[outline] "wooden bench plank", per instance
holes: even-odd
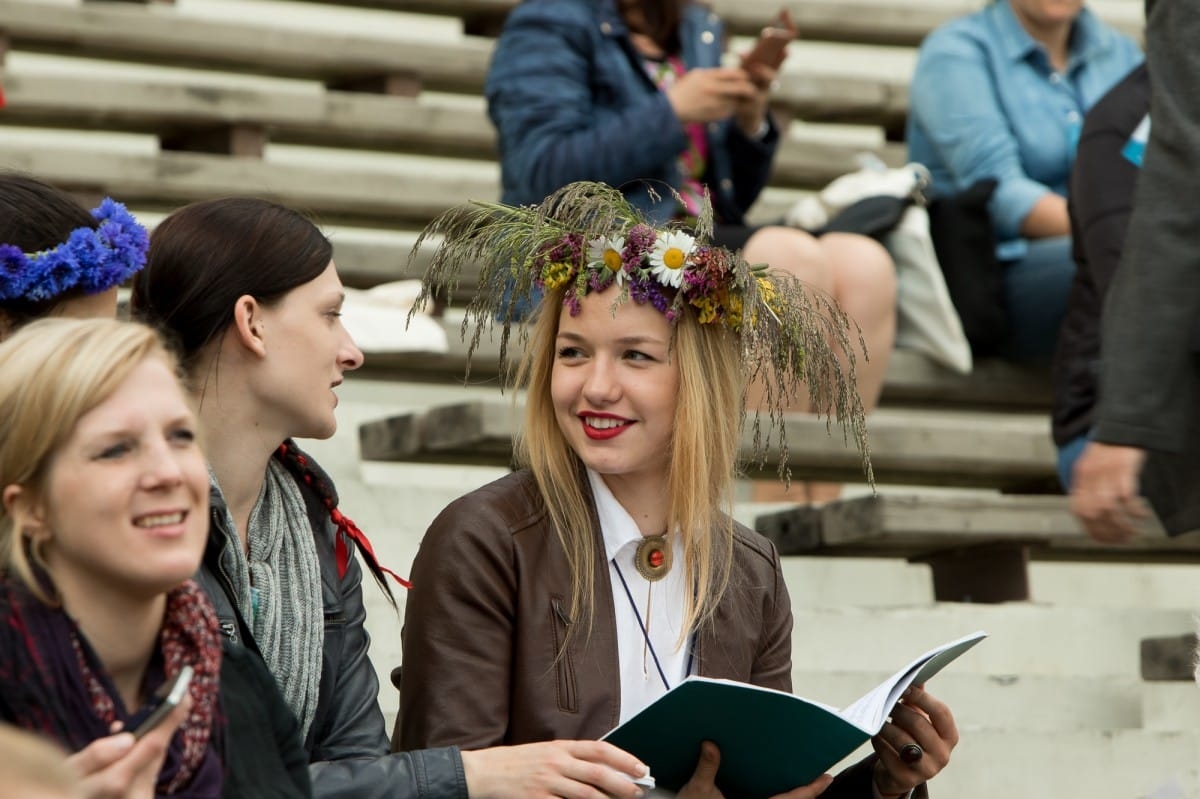
[[[906,44],[915,45],[932,29],[949,20],[978,9],[981,0],[922,0],[794,0],[782,3],[777,0],[712,0],[711,6],[733,33],[754,34],[772,19],[785,6],[789,9],[803,38],[809,39],[865,43]],[[503,14],[515,7],[519,0],[342,0],[335,4],[467,18],[474,16]],[[1092,1],[1088,4],[1107,21],[1134,37],[1139,37],[1143,28],[1140,3]],[[335,0],[314,0],[328,5]]]
[[[957,413],[880,409],[869,420],[872,462],[878,481],[887,482],[1022,488],[1032,486],[1047,490],[1055,486],[1054,451],[1049,439],[1049,422],[1043,415]],[[519,429],[520,409],[499,401],[479,401],[432,408],[365,423],[359,428],[362,458],[380,460],[504,465],[509,463],[512,437]],[[825,421],[809,415],[793,415],[785,421],[790,450],[789,464],[794,476],[850,481],[863,480],[858,452],[844,441],[837,426],[828,431]],[[774,470],[780,454],[774,445],[766,453],[766,469]],[[749,460],[753,451],[748,429],[742,440],[742,457]]]
[[[114,59],[178,67],[233,69],[242,72],[329,81],[385,75],[413,74],[427,88],[478,93],[494,45],[490,40],[472,39],[451,43],[305,31],[262,24],[219,20],[181,14],[172,7],[101,4],[52,7],[22,0],[0,0],[0,22],[14,49]]]
[[[431,106],[412,98],[344,92],[289,92],[233,87],[199,80],[133,79],[98,78],[87,74],[51,75],[11,72],[5,75],[6,108],[0,115],[0,123],[50,127],[69,127],[171,135],[182,129],[245,125],[261,128],[276,143],[375,149],[408,153],[496,160],[495,132],[483,110]],[[857,167],[856,155],[872,148],[831,143],[822,139],[789,137],[780,148],[772,181],[776,185],[816,188]],[[903,145],[888,144],[874,151],[889,165],[904,163]]]
[[[999,359],[976,360],[972,372],[966,375],[955,372],[913,352],[898,349],[892,355],[884,388],[884,401],[893,404],[907,404],[1011,408],[1020,407],[1048,409],[1052,406],[1052,392],[1048,369],[1015,364]]]
[[[1067,498],[1060,496],[990,495],[971,492],[963,494],[881,494],[876,497],[861,497],[829,503],[820,509],[821,547],[845,555],[917,557],[974,541],[1020,543],[1032,547],[1031,554],[1042,560],[1113,560],[1125,562],[1200,562],[1200,536],[1167,537],[1157,523],[1147,524],[1138,538],[1123,546],[1100,544],[1087,536],[1069,509]]]
[[[934,595],[939,601],[1001,602],[1030,599],[1029,560],[1200,563],[1200,532],[1170,539],[1156,522],[1146,524],[1137,539],[1119,546],[1098,543],[1090,538],[1071,514],[1065,497],[959,493],[951,494],[888,494],[830,502],[817,509],[805,507],[759,516],[754,527],[775,542],[782,554],[881,557],[897,557],[930,565]]]
[[[27,171],[66,188],[99,191],[121,199],[128,204],[172,208],[184,203],[222,195],[251,195],[273,198],[295,208],[317,213],[322,221],[362,222],[394,227],[404,223],[422,223],[469,197],[496,197],[499,182],[418,172],[354,171],[269,163],[251,159],[178,152],[145,155],[62,148],[37,147],[0,143],[0,162],[10,168]]]
[[[994,359],[977,362],[971,375],[962,375],[938,366],[921,353],[898,349],[892,355],[885,378],[881,402],[884,407],[945,407],[1000,410],[1026,409],[1047,412],[1051,403],[1048,378],[1042,370],[1020,367]],[[462,383],[466,368],[466,346],[461,340],[457,319],[445,322],[449,353],[368,352],[364,366],[357,374],[372,379]],[[375,259],[375,249],[369,246],[342,245],[335,241],[335,259],[346,284],[363,289],[377,284],[381,278],[401,279],[419,276],[429,253],[423,253],[406,270],[402,265],[406,256],[397,255],[398,260]],[[475,354],[471,366],[471,382],[494,383],[499,373],[498,344],[485,340]],[[520,353],[515,340],[510,343],[510,358]]]
[[[106,4],[56,7],[51,15],[42,4],[18,0],[0,0],[0,18],[13,48],[70,55],[120,59],[167,66],[230,69],[252,73],[319,80],[326,83],[352,83],[382,76],[411,76],[415,87],[480,94],[495,40],[472,36],[452,43],[280,29],[269,25],[231,22],[182,15],[170,7]],[[856,66],[850,73],[830,62],[828,47],[801,41],[793,46],[793,54],[782,72],[775,100],[799,118],[877,122],[895,128],[907,105],[908,70],[898,69],[883,49],[856,51],[846,60]]]
[[[104,78],[86,74],[30,74],[8,70],[4,82],[7,105],[0,114],[0,123],[48,127],[101,129],[114,131],[160,134],[188,127],[249,124],[263,127],[275,143],[362,148],[485,159],[496,159],[495,136],[483,111],[431,106],[414,98],[331,91],[321,92],[279,91],[234,87],[196,78],[185,81],[165,79],[151,74],[142,79]]]

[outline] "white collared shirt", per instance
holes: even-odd
[[[693,638],[690,634],[681,642],[687,588],[678,533],[669,537],[673,560],[671,568],[665,577],[651,584],[635,567],[635,551],[643,537],[632,517],[616,499],[601,477],[589,468],[587,472],[594,498],[607,558],[615,613],[617,647],[620,672],[620,723],[624,722],[667,691],[653,658],[655,653],[668,683],[673,688],[687,675]],[[644,623],[649,615],[649,648],[634,609],[635,605]],[[621,580],[622,576],[629,589],[628,594]]]

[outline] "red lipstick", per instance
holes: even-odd
[[[588,438],[599,441],[612,439],[624,432],[632,426],[633,421],[617,415],[595,412],[583,412],[578,415],[583,425],[583,429]],[[606,427],[594,427],[588,420],[611,420],[616,423]]]

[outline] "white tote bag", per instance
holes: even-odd
[[[931,239],[928,214],[924,207],[913,206],[906,211],[897,227],[883,237],[882,242],[895,261],[897,284],[897,347],[922,352],[938,363],[962,374],[972,371],[972,354],[958,315],[952,303]]]

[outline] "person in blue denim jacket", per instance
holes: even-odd
[[[705,7],[687,0],[525,0],[510,13],[496,49],[485,86],[490,116],[499,133],[504,203],[539,204],[548,194],[576,180],[600,181],[619,188],[653,224],[694,216],[702,192],[709,191],[717,222],[713,244],[743,250],[747,260],[785,270],[832,295],[862,329],[871,360],[857,365],[857,388],[868,411],[877,403],[893,343],[895,323],[895,280],[892,259],[876,241],[853,234],[827,234],[819,239],[793,228],[747,226],[745,215],[768,181],[781,133],[766,108],[775,69],[743,60],[742,66],[722,67],[725,36],[720,20]],[[813,492],[838,490],[812,485],[794,489],[787,498],[818,500]]]
[[[1100,21],[1080,0],[995,0],[979,11],[941,26],[922,43],[911,87],[907,136],[910,159],[929,166],[936,196],[958,194],[980,179],[995,178],[998,184],[989,206],[1000,260],[1004,265],[1004,292],[1011,325],[1006,354],[1020,360],[1044,360],[1052,354],[1074,274],[1066,199],[1068,180],[1084,114],[1116,83],[1143,59],[1135,42]]]

